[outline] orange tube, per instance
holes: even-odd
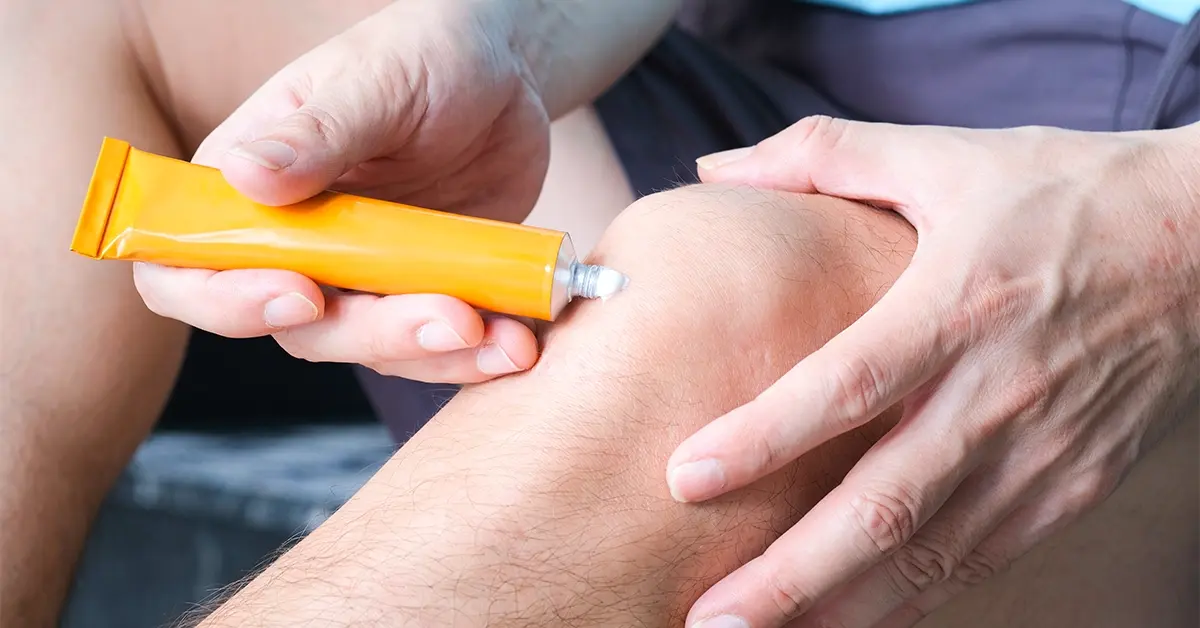
[[[124,141],[105,138],[70,250],[95,259],[145,261],[169,266],[220,269],[278,268],[300,273],[323,285],[379,294],[433,293],[451,295],[479,308],[505,314],[552,320],[573,296],[595,296],[580,290],[581,272],[599,268],[578,264],[567,233],[452,214],[330,191],[285,208],[253,203],[230,186],[218,170],[137,150]]]

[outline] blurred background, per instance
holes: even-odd
[[[271,338],[231,340],[195,331],[179,381],[161,422],[112,490],[92,531],[62,623],[65,628],[150,628],[168,625],[221,588],[248,575],[321,522],[360,487],[394,450],[396,442],[378,421],[361,388],[377,374],[341,364],[316,364],[290,358]],[[453,388],[411,384],[412,422],[399,427],[399,441],[417,429],[454,392]]]

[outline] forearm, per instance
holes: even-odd
[[[499,0],[509,7],[515,45],[528,61],[549,113],[554,119],[592,100],[606,89],[650,48],[674,17],[682,0]]]

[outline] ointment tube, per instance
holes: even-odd
[[[123,141],[105,137],[70,249],[93,259],[143,261],[169,266],[214,269],[282,269],[297,272],[320,284],[375,294],[437,293],[456,297],[478,308],[506,314],[552,321],[574,297],[605,298],[625,288],[625,277],[612,269],[579,263],[567,233],[431,210],[329,191],[297,204],[275,207],[254,203],[231,187],[218,170],[138,150]]]

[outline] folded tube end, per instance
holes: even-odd
[[[108,137],[104,138],[72,240],[70,250],[86,257],[100,258],[105,236],[131,147],[129,143]]]

